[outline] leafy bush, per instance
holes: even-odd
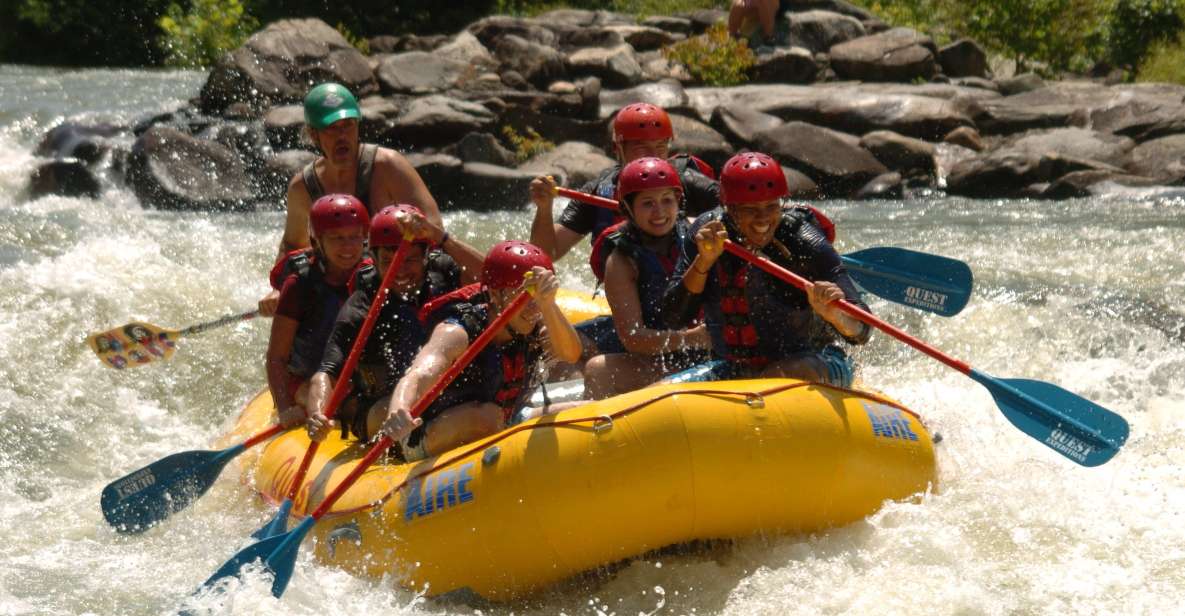
[[[530,126],[525,129],[526,135],[521,135],[511,126],[507,125],[502,128],[503,135],[512,146],[516,157],[519,162],[524,162],[534,156],[555,149],[555,143],[544,138]]]
[[[363,54],[370,55],[370,45],[367,39],[359,37],[349,30],[343,22],[338,22],[336,29],[350,45],[354,47]]]
[[[697,81],[710,86],[730,86],[744,83],[748,78],[748,72],[755,63],[755,57],[745,41],[735,39],[729,36],[725,23],[717,23],[711,27],[702,35],[692,37],[664,48],[662,52],[667,59],[683,64]]]
[[[0,0],[0,51],[3,55],[0,61],[72,66],[89,65],[120,66],[154,64],[159,61],[160,53],[155,43],[157,34],[156,21],[171,0],[146,0],[112,3],[83,0]]]
[[[1137,66],[1153,44],[1160,42],[1172,42],[1185,24],[1185,0],[1116,0],[1108,21],[1107,34],[1107,59],[1117,66],[1132,67]]]
[[[258,22],[246,12],[240,0],[192,0],[188,14],[178,4],[171,4],[157,23],[164,32],[161,44],[166,53],[165,63],[172,66],[189,67],[211,66],[225,53],[238,47],[258,28]]]
[[[1137,77],[1137,81],[1166,82],[1185,85],[1185,35],[1172,40],[1162,41],[1151,44],[1143,61],[1140,65]]]

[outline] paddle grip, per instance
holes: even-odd
[[[403,238],[375,294],[366,316],[337,379],[330,398],[326,404],[325,417],[332,420],[349,391],[351,377],[369,337],[375,326],[390,287],[408,254],[414,238],[410,233],[404,232]],[[309,445],[292,481],[287,496],[289,500],[293,501],[319,446],[319,442],[313,440]]]
[[[860,321],[883,331],[893,337],[913,347],[919,351],[967,375],[971,374],[972,368],[967,364],[948,355],[900,329],[884,321],[865,310],[841,298],[835,302],[841,310]],[[751,263],[760,269],[790,284],[807,293],[813,286],[813,283],[765,258],[753,253],[729,240],[725,240],[724,245],[725,250]]]
[[[421,396],[409,412],[413,418],[422,414],[436,398],[464,369],[484,348],[492,339],[525,305],[531,298],[530,291],[523,290],[512,301],[437,381],[426,393]],[[384,434],[371,448],[359,463],[311,514],[312,519],[319,520],[343,494],[394,442],[390,437]]]
[[[617,201],[563,187],[557,187],[556,191],[558,195],[584,203],[598,207],[615,211],[619,211],[619,205]]]

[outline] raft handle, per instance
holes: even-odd
[[[594,433],[600,434],[607,432],[613,428],[613,419],[607,415],[602,415],[595,418],[593,426]]]
[[[765,404],[764,397],[758,393],[746,393],[745,400],[746,404],[752,409],[761,409],[765,408]]]

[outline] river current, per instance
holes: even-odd
[[[25,196],[37,142],[48,129],[64,121],[132,123],[138,118],[179,107],[201,87],[202,73],[107,70],[77,71],[0,66],[0,562],[0,614],[167,614],[186,606],[236,614],[697,614],[1169,614],[1185,602],[1185,307],[1185,192],[1140,190],[1071,201],[926,199],[819,204],[838,223],[840,252],[876,246],[900,246],[959,258],[972,265],[977,287],[967,310],[953,318],[936,317],[878,301],[871,303],[880,316],[991,375],[1049,380],[1122,414],[1131,423],[1131,439],[1104,467],[1081,468],[1026,436],[1005,420],[983,387],[883,335],[858,353],[862,380],[919,411],[931,429],[939,433],[940,487],[911,502],[891,503],[863,522],[811,536],[769,536],[635,560],[607,575],[579,579],[517,604],[493,605],[425,598],[422,594],[319,565],[305,548],[284,599],[274,600],[262,575],[250,575],[233,595],[185,604],[185,598],[272,514],[229,470],[200,502],[141,536],[123,537],[107,527],[99,508],[99,491],[119,476],[174,452],[208,448],[262,384],[268,321],[245,322],[184,340],[171,361],[122,372],[103,367],[83,342],[85,335],[137,319],[177,328],[252,307],[260,295],[282,226],[281,211],[240,214],[167,213],[143,208],[127,190],[111,189],[97,199]],[[504,237],[527,237],[530,222],[526,210],[486,214],[447,210],[449,230],[483,250]],[[591,288],[584,247],[560,263],[566,286]]]

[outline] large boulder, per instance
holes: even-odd
[[[606,26],[606,29],[620,34],[624,41],[640,52],[660,49],[685,38],[685,35],[677,35],[660,28],[634,24],[622,24]]]
[[[835,45],[829,50],[831,67],[837,75],[843,78],[865,81],[889,81],[908,82],[919,78],[928,79],[936,73],[934,43],[929,37],[907,28],[895,28],[878,34],[859,38]]]
[[[888,171],[871,153],[860,147],[857,138],[842,133],[802,122],[793,121],[758,136],[756,143],[757,149],[771,155],[784,165],[798,169],[818,184],[821,191],[828,197],[840,197],[849,195],[876,177]]]
[[[486,46],[481,43],[473,34],[467,31],[461,31],[448,42],[441,46],[432,50],[435,55],[445,59],[464,63],[473,66],[491,68],[497,66],[497,61]]]
[[[35,199],[48,195],[55,195],[69,197],[79,197],[98,198],[102,192],[100,182],[84,161],[70,158],[61,158],[39,164],[31,176],[29,188],[29,199]]]
[[[535,175],[529,172],[485,163],[474,163],[462,164],[460,177],[454,190],[446,195],[446,201],[455,207],[482,211],[495,210],[520,209],[529,201],[529,186]]]
[[[72,158],[90,164],[97,163],[112,146],[112,139],[124,133],[126,128],[108,124],[94,125],[83,125],[67,121],[49,130],[35,148],[34,155],[41,157],[60,159]]]
[[[638,62],[633,48],[625,44],[610,48],[593,47],[579,49],[567,56],[566,63],[568,69],[573,75],[598,77],[606,87],[622,88],[632,87],[642,80],[642,68]]]
[[[469,133],[455,144],[455,155],[465,162],[480,162],[503,166],[514,166],[517,162],[514,153],[503,146],[494,136],[487,133]]]
[[[129,158],[127,179],[133,190],[143,204],[161,209],[200,210],[225,210],[246,208],[254,199],[251,181],[239,157],[227,147],[211,141],[199,140],[170,127],[154,126],[137,139]]]
[[[539,88],[544,88],[553,81],[566,78],[567,74],[563,54],[551,47],[513,34],[507,34],[498,38],[493,50],[504,71],[515,71],[532,84]]]
[[[800,117],[814,123],[857,134],[861,134],[874,130],[889,130],[912,137],[936,141],[957,127],[973,125],[961,102],[921,96],[863,93],[857,90],[846,93],[840,92],[817,101],[812,109],[806,108]]]
[[[463,162],[459,159],[453,156],[442,154],[425,154],[412,152],[407,154],[406,158],[424,182],[430,189],[434,198],[439,205],[443,206],[452,202],[456,196],[455,191],[460,182]]]
[[[1153,178],[1117,173],[1106,170],[1083,170],[1065,174],[1052,183],[1043,193],[1043,197],[1053,199],[1065,199],[1108,194],[1114,186],[1126,187],[1148,187],[1156,185],[1160,182]]]
[[[697,120],[672,113],[671,118],[675,136],[670,148],[672,152],[692,154],[702,159],[714,168],[718,169],[733,155],[734,149],[722,135],[707,125]]]
[[[692,31],[692,24],[690,19],[684,17],[666,16],[656,15],[643,19],[640,23],[644,26],[657,28],[684,37],[688,36]]]
[[[535,19],[502,15],[493,15],[481,19],[470,25],[467,29],[473,35],[485,46],[490,49],[496,49],[500,40],[507,35],[513,35],[534,43],[549,47],[555,47],[558,42],[558,37],[555,32],[547,27],[540,21]]]
[[[304,118],[302,105],[282,105],[271,108],[264,115],[262,121],[266,136],[271,146],[276,149],[293,149],[303,146]]]
[[[752,69],[752,81],[756,83],[795,83],[806,84],[814,81],[818,73],[818,66],[812,53],[801,47],[775,48],[772,52],[759,54]]]
[[[376,74],[384,93],[420,95],[440,92],[457,87],[473,70],[468,63],[443,57],[435,52],[413,51],[404,53],[385,55],[379,62]]]
[[[218,114],[234,103],[242,102],[259,111],[278,104],[300,102],[312,84],[333,81],[343,84],[359,97],[377,92],[378,87],[366,58],[337,31],[319,19],[293,19],[274,22],[250,37],[245,44],[222,57],[211,71],[200,92],[199,107],[205,113]]]
[[[709,124],[733,143],[742,147],[752,147],[758,136],[782,125],[783,120],[775,116],[757,111],[745,105],[729,105],[716,108]]]
[[[482,105],[441,95],[432,95],[411,101],[405,111],[395,120],[385,141],[403,147],[414,149],[444,146],[455,142],[470,132],[482,132],[492,128],[498,116]]]
[[[282,206],[287,192],[287,187],[290,180],[308,164],[313,162],[318,156],[312,152],[307,150],[286,150],[275,153],[264,165],[262,170],[257,178],[258,199],[265,203],[271,203]]]
[[[864,135],[859,144],[871,153],[890,170],[898,172],[907,177],[933,177],[936,172],[934,145],[917,139],[913,139],[890,131],[874,131]]]
[[[665,109],[668,113],[691,112],[687,95],[681,83],[673,79],[665,79],[655,83],[645,83],[636,87],[622,90],[601,90],[599,97],[600,116],[607,118],[613,116],[618,110],[627,105],[640,102],[649,103]]]
[[[938,52],[938,61],[945,75],[952,78],[963,77],[972,77],[985,78],[987,74],[987,56],[983,49],[974,41],[967,39],[961,39],[943,47]]]
[[[1130,137],[1139,142],[1147,141],[1174,134],[1185,133],[1185,103],[1180,96],[1163,96],[1155,92],[1149,93],[1137,90],[1130,91],[1130,98],[1102,108],[1093,109],[1090,114],[1090,125],[1097,130],[1109,132]]]
[[[865,36],[867,34],[860,20],[850,16],[823,10],[812,10],[810,11],[786,14],[789,21],[789,45],[802,47],[812,52],[827,52],[832,46]]]
[[[1150,177],[1166,184],[1180,184],[1185,182],[1185,134],[1176,134],[1141,143],[1131,151],[1131,161],[1126,167],[1128,171],[1135,175]]]
[[[875,20],[875,15],[869,11],[844,0],[789,0],[788,5],[789,10],[797,12],[819,10],[850,16],[861,21],[861,22]]]
[[[539,22],[553,27],[560,26],[576,29],[581,28],[590,28],[617,25],[627,25],[636,23],[636,19],[631,15],[601,10],[565,9],[561,8],[543,12],[535,17]]]
[[[1062,156],[1092,160],[1119,167],[1127,164],[1135,144],[1130,138],[1079,128],[1060,128],[1044,130],[1031,131],[1006,142],[1000,147],[1018,151],[1025,151],[1038,155],[1042,155],[1053,152]]]
[[[1051,173],[1047,164],[1043,164],[1043,157],[1027,152],[1001,151],[984,156],[967,159],[955,164],[946,180],[947,192],[954,195],[983,198],[1014,197],[1030,185],[1049,181]]]
[[[572,186],[580,186],[596,178],[602,171],[616,164],[615,160],[605,155],[603,150],[587,143],[573,141],[563,143],[552,150],[535,155],[517,168],[521,171],[537,175],[554,175],[561,184]]]

